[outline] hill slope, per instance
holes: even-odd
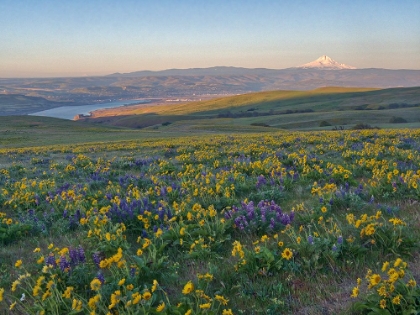
[[[277,91],[254,93],[211,100],[203,102],[198,102],[174,105],[148,106],[125,108],[121,116],[118,109],[94,112],[92,118],[86,118],[87,121],[106,124],[136,128],[143,128],[163,124],[167,126],[175,122],[186,121],[190,123],[194,120],[225,118],[237,119],[242,124],[262,123],[269,118],[271,123],[263,123],[267,125],[282,127],[280,123],[286,115],[309,113],[316,116],[315,121],[319,125],[328,112],[334,116],[346,117],[342,113],[347,112],[347,120],[340,119],[339,123],[351,124],[353,118],[363,111],[361,117],[365,117],[365,124],[377,116],[373,111],[381,112],[383,119],[379,123],[388,123],[394,115],[402,114],[401,107],[406,112],[409,107],[412,111],[407,122],[417,122],[420,118],[420,88],[402,88],[378,90],[374,89],[346,88],[331,87],[307,91]],[[289,122],[291,122],[292,116],[288,116]]]
[[[51,108],[61,106],[62,103],[53,102],[41,97],[28,96],[17,94],[0,94],[0,116],[15,115],[22,114],[26,114]]]

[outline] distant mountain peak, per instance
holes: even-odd
[[[328,56],[324,55],[311,62],[302,65],[295,68],[308,69],[312,69],[331,70],[337,70],[352,69],[356,69],[355,67],[344,64],[339,63]]]

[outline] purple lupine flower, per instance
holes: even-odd
[[[261,176],[258,176],[256,186],[256,188],[260,188],[261,186],[266,185],[267,182],[264,176],[263,175],[259,175]]]
[[[225,219],[229,219],[232,218],[232,212],[230,209],[228,212],[227,210],[224,214]]]
[[[350,186],[348,182],[346,182],[345,185],[345,190],[348,192],[350,188]]]
[[[65,256],[64,255],[60,257],[59,265],[62,272],[63,271],[68,270],[70,268],[70,264],[67,260]]]
[[[167,191],[166,187],[161,187],[160,193],[161,191],[161,196],[163,196],[163,197],[167,195]]]
[[[370,201],[370,203],[373,203],[374,201],[375,200],[373,195],[372,194]]]
[[[282,216],[281,223],[284,225],[290,224],[291,221],[289,216],[285,214],[285,215]]]
[[[337,240],[337,242],[339,245],[343,244],[343,237],[340,235]]]
[[[129,274],[131,275],[129,276],[133,278],[135,276],[136,268],[135,267],[131,267],[130,270]]]
[[[79,262],[84,263],[86,259],[85,254],[85,252],[81,245],[79,245],[78,252],[78,258]]]
[[[158,215],[160,220],[163,221],[164,221],[165,211],[166,210],[160,210],[159,212],[158,210]]]
[[[78,258],[78,251],[76,249],[72,248],[69,249],[70,264],[73,266],[77,264],[79,259]]]
[[[52,265],[54,267],[56,267],[57,266],[54,254],[50,253],[46,260],[46,264],[47,266]]]
[[[337,251],[337,246],[334,244],[332,247],[332,251],[334,252]]]
[[[103,272],[98,272],[95,278],[98,278],[96,279],[100,280],[101,284],[104,284],[105,282],[105,278],[103,274],[101,273]]]
[[[270,222],[269,228],[273,230],[275,227],[275,221],[273,217],[272,219],[271,217]]]
[[[261,220],[264,224],[266,221],[266,216],[262,214],[261,216]]]
[[[311,245],[315,244],[314,243],[314,240],[312,236],[313,235],[309,235],[307,241],[308,239],[308,243]]]
[[[101,260],[98,253],[96,252],[94,253],[93,253],[92,257],[95,264],[99,269],[100,262]]]
[[[294,220],[295,212],[293,211],[291,211],[289,216],[290,222],[289,223]]]

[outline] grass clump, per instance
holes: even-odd
[[[407,120],[401,117],[399,117],[393,116],[390,120],[389,122],[392,123],[407,123]]]

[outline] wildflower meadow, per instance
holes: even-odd
[[[419,260],[420,200],[420,130],[377,130],[298,132],[201,136],[0,149],[0,314],[224,314],[420,314]]]

